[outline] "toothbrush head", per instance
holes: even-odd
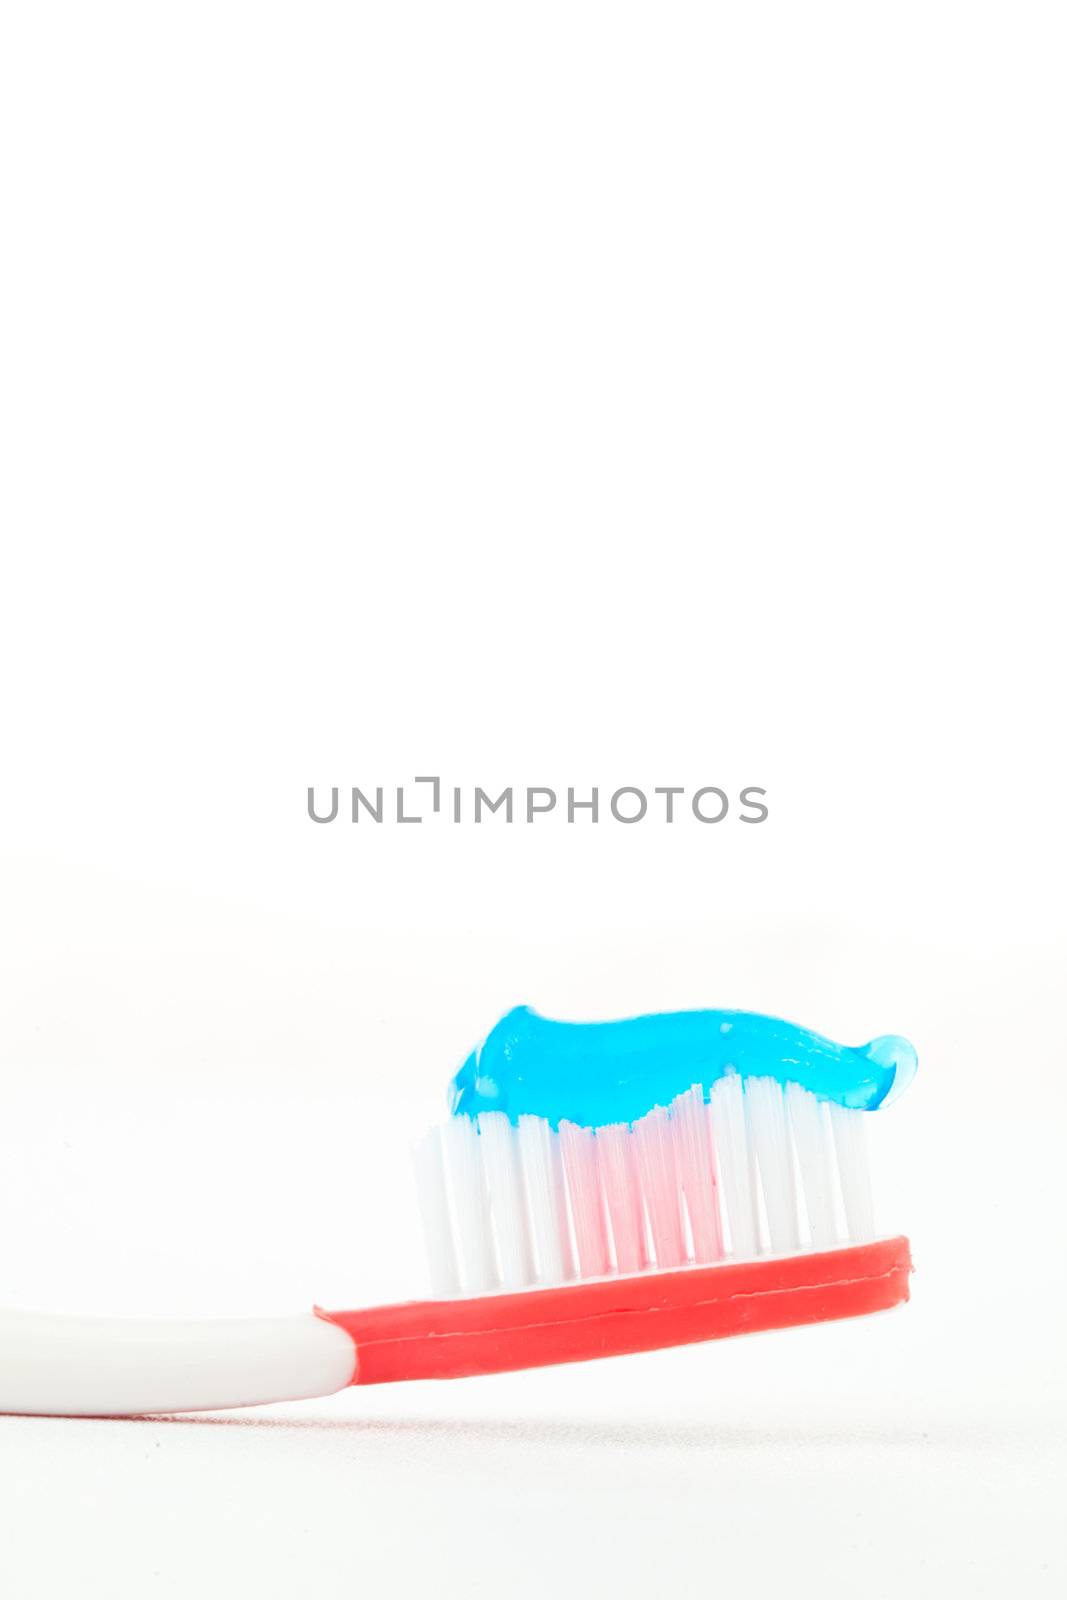
[[[889,1034],[852,1048],[773,1018],[733,1011],[688,1012],[594,1024],[554,1023],[521,1006],[508,1014],[461,1066],[450,1087],[448,1121],[428,1133],[416,1162],[434,1294],[470,1295],[656,1270],[660,1271],[866,1244],[874,1237],[874,1214],[865,1149],[865,1120],[870,1111],[897,1098],[916,1072],[917,1054],[908,1040]]]
[[[318,1313],[347,1331],[356,1349],[356,1383],[458,1377],[621,1354],[875,1312],[907,1301],[911,1258],[905,1237],[876,1238],[864,1136],[867,1113],[899,1094],[915,1072],[917,1056],[908,1041],[886,1034],[854,1049],[772,1018],[737,1012],[693,1012],[590,1025],[551,1022],[523,1007],[509,1013],[463,1064],[450,1086],[448,1120],[428,1132],[414,1156],[434,1299],[360,1312]]]

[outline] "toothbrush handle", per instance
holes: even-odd
[[[355,1353],[350,1335],[310,1313],[284,1318],[196,1321],[117,1320],[1,1310],[0,1315],[0,1413],[60,1415],[121,1416],[216,1409],[330,1394],[349,1385],[354,1375]]]
[[[907,1299],[911,1261],[907,1239],[895,1238],[836,1250],[576,1282],[548,1288],[459,1299],[414,1302],[358,1311],[316,1312],[290,1318],[185,1322],[115,1320],[0,1311],[0,1413],[109,1416],[209,1410],[328,1395],[354,1384],[468,1376],[637,1352],[798,1324],[850,1317],[888,1308]]]

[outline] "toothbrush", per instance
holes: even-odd
[[[0,1310],[0,1413],[100,1416],[208,1410],[329,1395],[349,1386],[411,1379],[463,1377],[637,1352],[885,1310],[907,1300],[911,1250],[904,1237],[876,1238],[864,1142],[865,1116],[899,1095],[916,1071],[916,1051],[896,1035],[853,1049],[776,1019],[733,1011],[695,1011],[592,1024],[554,1022],[520,1006],[506,1015],[453,1078],[448,1120],[429,1131],[414,1154],[433,1298],[373,1309],[312,1312],[289,1318],[172,1322],[98,1319]]]

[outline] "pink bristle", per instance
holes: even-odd
[[[571,1208],[580,1275],[584,1277],[602,1276],[610,1270],[610,1262],[598,1171],[596,1141],[593,1131],[562,1120],[559,1126],[560,1144]]]
[[[626,1124],[614,1124],[600,1128],[596,1135],[600,1171],[614,1243],[616,1263],[620,1273],[639,1272],[648,1264],[644,1216],[637,1170],[633,1135]]]
[[[639,1172],[648,1211],[657,1268],[669,1268],[684,1264],[686,1257],[679,1188],[670,1123],[667,1110],[657,1107],[633,1124]]]
[[[695,1085],[674,1100],[671,1110],[671,1124],[674,1131],[677,1169],[686,1204],[692,1234],[694,1259],[698,1262],[713,1262],[722,1258],[724,1250],[718,1199],[713,1147],[702,1087]]]

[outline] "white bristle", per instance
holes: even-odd
[[[415,1150],[415,1170],[433,1293],[439,1297],[559,1283],[576,1275],[587,1278],[720,1261],[728,1241],[733,1260],[753,1260],[765,1250],[785,1255],[803,1248],[829,1250],[842,1235],[838,1198],[848,1240],[857,1244],[874,1238],[873,1210],[865,1147],[864,1112],[822,1102],[805,1088],[764,1076],[744,1080],[734,1071],[713,1083],[707,1104],[700,1084],[677,1096],[669,1110],[658,1106],[636,1121],[593,1129],[562,1121],[558,1134],[544,1117],[520,1114],[516,1128],[502,1111],[450,1118]]]
[[[786,1102],[795,1143],[800,1179],[812,1248],[829,1248],[835,1242],[837,1231],[835,1221],[833,1157],[822,1103],[809,1091],[794,1083],[786,1084]]]
[[[480,1158],[479,1139],[474,1122],[464,1114],[449,1119],[441,1129],[447,1174],[450,1180],[456,1229],[462,1260],[462,1281],[465,1294],[476,1294],[494,1288],[497,1280],[493,1257],[486,1189]]]
[[[441,1128],[433,1127],[416,1147],[413,1153],[418,1199],[422,1217],[432,1294],[440,1299],[458,1294],[460,1283],[448,1206],[441,1142]]]
[[[737,1073],[729,1073],[712,1086],[709,1106],[711,1130],[717,1155],[722,1192],[725,1198],[732,1255],[737,1259],[752,1259],[760,1253],[760,1246],[755,1184],[754,1163],[750,1158],[742,1080]]]
[[[766,1077],[748,1079],[745,1088],[746,1113],[750,1131],[750,1142],[756,1157],[767,1220],[770,1249],[776,1253],[790,1252],[800,1248],[792,1152],[782,1087],[776,1079]]]
[[[676,1098],[671,1107],[671,1123],[674,1134],[676,1162],[689,1220],[693,1246],[693,1259],[698,1262],[714,1262],[723,1256],[723,1244],[718,1202],[715,1156],[702,1086],[695,1085]]]
[[[866,1136],[863,1111],[848,1108],[833,1102],[830,1106],[831,1126],[833,1130],[845,1217],[851,1242],[863,1242],[874,1238],[874,1213],[866,1146]]]
[[[570,1249],[558,1143],[558,1137],[544,1118],[525,1114],[518,1117],[518,1146],[526,1182],[531,1237],[533,1246],[537,1281],[544,1284],[559,1282],[571,1276]]]
[[[662,1107],[656,1107],[633,1125],[639,1175],[648,1213],[656,1264],[659,1268],[671,1268],[682,1264],[686,1258],[678,1176],[675,1163],[673,1139],[667,1111]]]
[[[531,1282],[533,1274],[521,1169],[514,1128],[504,1112],[489,1112],[478,1115],[479,1141],[483,1168],[488,1189],[491,1221],[495,1240],[500,1282],[504,1289],[521,1287]]]
[[[592,1130],[561,1120],[559,1128],[559,1138],[577,1252],[579,1275],[583,1277],[602,1276],[608,1272],[610,1265],[607,1236],[597,1160],[596,1138]]]

